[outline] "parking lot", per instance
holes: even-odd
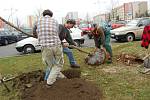
[[[0,58],[5,57],[14,56],[22,54],[18,52],[17,52],[15,48],[15,43],[12,44],[11,44],[4,46],[0,46]],[[88,39],[88,37],[86,35],[84,36],[85,40],[84,45],[83,43],[82,47],[94,47],[94,40],[92,39]]]

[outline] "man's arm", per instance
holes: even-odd
[[[105,35],[103,30],[102,27],[99,27],[98,30],[98,32],[101,38],[101,42],[104,47],[105,41]]]
[[[59,24],[59,37],[62,42],[64,39],[65,32],[64,29],[63,25]]]
[[[72,38],[70,32],[70,30],[68,29],[66,30],[68,31],[65,38],[66,40],[69,44],[70,45],[75,45],[76,47],[76,44]]]

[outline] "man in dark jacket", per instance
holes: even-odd
[[[70,30],[69,29],[73,27],[75,25],[75,21],[73,20],[67,20],[67,21],[64,25],[60,24],[59,27],[59,35],[60,39],[62,42],[63,47],[63,51],[68,57],[70,64],[71,67],[74,68],[80,68],[80,67],[76,62],[73,56],[73,55],[72,51],[67,47],[70,45],[75,45],[76,46],[77,45],[76,42],[74,42],[70,34]]]
[[[109,25],[103,23],[101,26],[99,26],[96,24],[92,25],[94,26],[93,32],[95,45],[98,49],[99,48],[102,46],[106,49],[108,56],[107,54],[108,58],[107,63],[112,63],[112,50],[110,42],[110,34],[111,36],[110,31],[111,27],[110,29]]]
[[[100,49],[101,46],[104,46],[105,42],[105,37],[104,33],[103,28],[97,25],[98,24],[93,24],[94,29],[93,29],[92,33],[94,37],[94,39],[95,47]]]

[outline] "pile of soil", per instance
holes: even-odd
[[[102,92],[92,83],[84,80],[80,78],[81,72],[78,70],[74,70],[70,69],[72,70],[67,70],[63,71],[64,75],[68,78],[64,79],[58,79],[52,86],[48,87],[43,79],[44,75],[44,72],[40,70],[27,73],[24,73],[16,78],[14,81],[14,85],[13,86],[18,89],[21,90],[22,95],[21,96],[22,100],[101,100],[102,98]]]
[[[129,66],[133,64],[142,64],[143,62],[142,58],[136,55],[132,54],[129,54],[124,52],[122,53],[117,57],[117,61],[119,61],[125,64],[125,65],[129,65]]]

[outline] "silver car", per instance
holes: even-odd
[[[127,42],[133,41],[137,39],[141,39],[141,37],[143,32],[144,26],[148,25],[149,23],[150,25],[150,18],[137,18],[130,21],[130,22],[126,24],[127,25],[113,30],[111,30],[111,38],[116,39],[118,41],[129,41]]]

